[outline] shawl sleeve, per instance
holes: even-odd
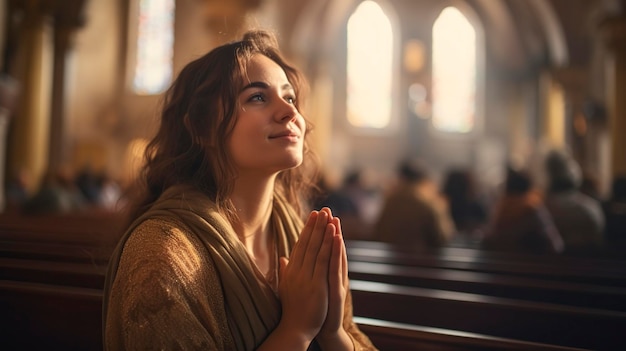
[[[105,348],[109,350],[134,350],[163,349],[195,350],[199,349],[216,350],[230,350],[235,349],[231,334],[228,329],[223,295],[218,275],[209,255],[198,239],[188,233],[183,226],[167,221],[152,219],[140,224],[133,232],[125,244],[116,277],[111,290],[111,296],[107,314]]]

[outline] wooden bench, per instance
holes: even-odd
[[[515,350],[524,351],[532,350],[537,351],[578,351],[587,349],[574,348],[503,338],[498,338],[480,334],[457,331],[440,328],[426,327],[362,317],[354,317],[355,322],[380,351],[409,351],[413,350],[417,351],[426,350],[449,351],[511,351]]]
[[[0,307],[2,318],[3,337],[2,344],[3,348],[9,350],[92,350],[96,351],[102,349],[101,315],[102,303],[102,290],[27,282],[0,280]]]
[[[102,294],[101,290],[45,284],[0,280],[0,306],[3,312],[2,316],[5,335],[2,345],[10,349],[52,349],[75,350],[101,350],[101,308]],[[438,350],[442,351],[479,350],[483,351],[498,350],[535,350],[539,351],[582,350],[566,347],[490,336],[472,333],[379,320],[356,316],[355,321],[381,351],[409,350]]]
[[[521,276],[599,285],[603,286],[626,287],[626,261],[573,257],[564,257],[556,255],[527,255],[483,252],[476,249],[446,248],[438,250],[414,250],[409,247],[400,247],[383,243],[358,241],[346,241],[347,254],[349,262],[361,262],[384,263],[412,267],[427,267]]]
[[[17,241],[7,240],[0,240],[0,257],[12,258],[35,259],[62,262],[71,262],[88,263],[100,265],[106,265],[114,249],[112,246],[94,246],[66,243]]]
[[[355,315],[359,316],[410,324],[441,328],[546,344],[594,349],[614,349],[618,345],[626,345],[626,313],[542,303],[457,292],[399,286],[381,283],[352,280],[351,285]]]
[[[11,258],[24,258],[54,261],[80,262],[106,265],[121,235],[122,218],[119,214],[111,213],[81,213],[77,214],[51,215],[40,216],[0,215],[0,257]]]
[[[567,282],[509,275],[427,267],[410,267],[380,263],[360,262],[349,262],[349,277],[354,280],[371,281],[400,285],[454,291],[534,301],[611,310],[626,312],[626,288]]]
[[[355,315],[413,325],[417,328],[441,328],[459,333],[476,333],[495,340],[513,339],[529,343],[598,349],[606,349],[626,342],[626,337],[619,333],[626,328],[624,309],[618,306],[623,291],[621,269],[601,264],[586,268],[578,261],[572,261],[571,273],[558,277],[567,267],[556,268],[556,273],[550,273],[543,262],[518,260],[506,261],[504,256],[485,256],[468,250],[415,254],[407,248],[396,249],[347,243]],[[100,348],[100,310],[105,266],[117,239],[104,239],[81,235],[78,225],[66,231],[61,227],[49,231],[47,226],[40,223],[20,233],[0,224],[0,280],[0,306],[5,312],[5,324],[14,319],[16,323],[7,330],[12,331],[10,342],[24,341],[28,335],[41,335],[42,342],[64,349],[90,349],[96,338]],[[369,276],[369,280],[381,279],[388,267],[376,266],[390,261],[397,271],[390,283],[423,286],[430,274],[429,289],[361,281],[355,274],[375,273],[377,267],[379,276]],[[524,289],[523,282],[535,282],[527,290],[537,289],[549,303],[507,298],[501,296],[524,297],[499,293],[503,289],[513,295],[517,288]],[[563,294],[559,303],[559,294],[573,287],[579,287],[576,299],[593,298],[592,308],[562,306],[575,295]],[[81,327],[93,329],[82,339],[73,340],[71,330],[53,323],[75,324],[83,318],[88,322]],[[406,272],[423,274],[413,283],[407,284]],[[26,340],[28,348],[38,348],[40,341]],[[401,338],[380,336],[382,342],[392,342]],[[66,316],[61,314],[63,309],[72,310]],[[91,226],[93,222],[85,221],[82,225]],[[370,326],[380,332],[382,326]],[[617,310],[603,312],[600,308]],[[82,347],[74,348],[70,341]],[[595,269],[599,277],[592,276]]]
[[[27,259],[0,258],[0,279],[5,280],[31,282],[99,289],[103,289],[106,270],[107,266],[70,262],[61,262]]]
[[[80,212],[78,213],[30,216],[26,215],[0,214],[0,240],[20,242],[37,242],[68,243],[77,245],[98,246],[115,246],[122,233],[123,218],[120,214],[108,212]]]

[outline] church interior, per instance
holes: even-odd
[[[261,29],[275,33],[283,53],[306,77],[309,93],[302,112],[314,125],[310,139],[321,166],[319,198],[310,206],[329,206],[343,218],[356,322],[380,350],[617,350],[626,342],[626,163],[626,0],[5,0],[0,3],[0,226],[0,295],[7,342],[28,349],[102,350],[100,313],[104,270],[121,228],[120,202],[141,168],[145,148],[156,130],[163,95],[184,65],[222,44],[238,39],[246,30]],[[497,233],[516,233],[532,224],[551,241],[545,245],[520,238],[526,247],[513,249],[511,236],[500,240]],[[395,190],[419,196],[415,214],[408,203],[389,206]],[[520,215],[520,200],[538,211],[529,219]],[[81,197],[55,191],[71,188]],[[402,212],[413,218],[404,222],[398,219]],[[401,188],[403,182],[419,184]]]

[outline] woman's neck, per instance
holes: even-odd
[[[252,180],[241,177],[236,182],[231,198],[237,212],[237,219],[233,226],[239,238],[247,249],[255,256],[266,251],[268,244],[269,225],[271,216],[275,176],[262,181],[257,179]]]

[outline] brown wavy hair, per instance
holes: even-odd
[[[254,54],[262,54],[274,61],[283,69],[295,91],[295,106],[300,111],[308,87],[302,74],[285,60],[279,51],[275,35],[265,31],[249,31],[243,35],[242,40],[222,45],[186,65],[164,95],[160,126],[156,135],[147,146],[144,166],[138,179],[139,184],[131,201],[131,220],[147,210],[167,188],[179,184],[190,185],[209,196],[226,216],[232,220],[237,216],[229,197],[233,190],[236,171],[226,145],[236,123],[236,112],[239,107],[238,96],[243,86],[247,63]],[[303,214],[303,205],[312,192],[317,174],[317,161],[305,137],[303,165],[282,171],[277,178],[275,191],[286,199],[299,213]],[[305,117],[307,128],[305,136],[311,131],[311,124]]]

